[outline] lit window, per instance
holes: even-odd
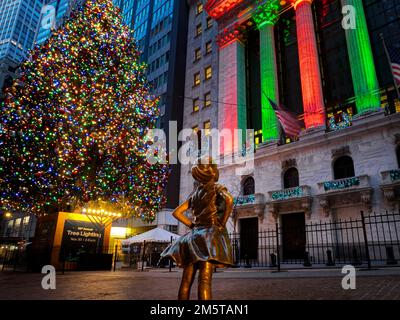
[[[196,62],[201,59],[201,50],[202,49],[199,48],[195,49],[195,57],[194,61]]]
[[[200,99],[197,98],[193,99],[193,112],[198,112],[200,108],[199,104],[199,100]]]
[[[211,17],[207,17],[207,29],[211,28],[213,26],[213,22]]]
[[[200,72],[198,72],[194,74],[194,86],[196,86],[200,85],[201,80],[200,79]]]
[[[196,36],[197,36],[201,35],[202,31],[202,27],[201,23],[197,25],[196,28]]]
[[[205,94],[204,97],[204,107],[210,107],[211,105],[211,93],[209,92]]]
[[[207,67],[206,67],[204,71],[205,71],[205,80],[211,79],[212,75],[212,68],[213,67],[209,66]]]
[[[210,54],[212,51],[212,42],[210,41],[206,43],[206,54]]]
[[[210,121],[206,121],[205,123],[204,121],[204,133],[206,136],[210,134],[211,127],[211,123]]]
[[[203,4],[200,2],[199,2],[196,7],[196,13],[197,15],[202,13],[203,11]]]

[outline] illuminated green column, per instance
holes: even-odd
[[[275,141],[279,139],[279,130],[278,121],[275,112],[272,108],[269,99],[279,105],[279,94],[277,68],[275,45],[274,26],[277,20],[278,5],[274,2],[270,2],[257,9],[253,17],[258,27],[260,35],[260,68],[261,90],[261,105],[262,127],[263,142]]]
[[[379,88],[371,46],[369,34],[364,11],[362,0],[342,0],[342,6],[351,6],[356,10],[350,9],[350,14],[354,12],[356,25],[352,28],[344,25],[350,63],[354,89],[356,102],[357,113],[360,114],[379,109],[381,104],[380,99]],[[350,15],[348,19],[352,18]]]

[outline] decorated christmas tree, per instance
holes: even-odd
[[[149,86],[144,75],[146,66],[138,60],[141,53],[137,49],[131,31],[123,25],[118,8],[114,7],[111,0],[88,0],[84,6],[72,14],[71,18],[43,45],[32,50],[30,57],[21,67],[21,75],[7,91],[5,100],[0,107],[0,197],[2,210],[25,211],[39,215],[58,211],[84,207],[91,202],[106,201],[125,214],[152,221],[164,202],[164,190],[168,174],[168,165],[150,164],[146,161],[146,152],[150,146],[144,139],[148,129],[154,127],[158,108],[158,100],[149,94]]]

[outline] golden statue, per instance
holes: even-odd
[[[216,183],[219,177],[219,172],[215,163],[213,165],[211,157],[202,157],[199,161],[191,170],[192,175],[198,184],[187,200],[175,209],[173,216],[179,221],[191,229],[188,233],[182,236],[175,242],[165,249],[161,256],[163,258],[172,258],[178,266],[184,268],[178,298],[180,300],[188,300],[190,297],[190,291],[197,271],[199,271],[198,286],[198,300],[211,300],[211,287],[212,275],[215,267],[227,267],[233,264],[231,245],[229,237],[225,226],[233,208],[233,199],[225,187]],[[191,208],[192,219],[189,219],[184,213]]]

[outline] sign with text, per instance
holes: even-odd
[[[90,222],[79,221],[73,220],[66,220],[65,222],[62,241],[61,253],[60,257],[61,259],[63,254],[67,260],[72,261],[78,258],[79,254],[84,253],[95,253],[99,252],[103,243],[104,235],[104,230],[99,230],[94,227]]]

